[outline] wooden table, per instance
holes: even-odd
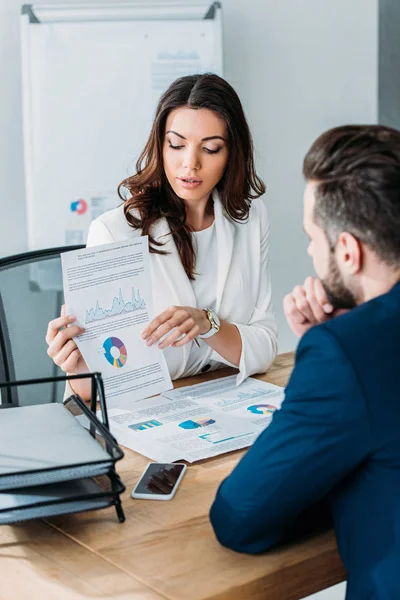
[[[344,580],[345,573],[337,551],[335,538],[332,531],[272,552],[257,556],[240,555],[220,546],[215,539],[208,517],[209,509],[219,483],[231,471],[243,452],[239,451],[189,466],[183,481],[172,502],[160,502],[130,499],[130,492],[148,462],[146,458],[125,448],[125,458],[117,464],[117,469],[127,488],[122,500],[127,522],[119,524],[113,508],[0,528],[0,600],[30,600],[34,599],[75,600],[86,598],[114,598],[120,600],[296,600]],[[278,356],[268,374],[259,378],[285,386],[293,365],[293,353]],[[232,368],[178,381],[177,387],[232,374]]]

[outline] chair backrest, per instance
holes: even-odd
[[[62,275],[60,255],[64,252],[79,249],[85,246],[72,246],[35,251],[0,259],[0,381],[5,382],[42,377],[49,377],[60,375],[61,371],[48,356],[45,338],[48,322],[60,315],[60,310],[63,303],[63,294]],[[62,386],[51,386],[47,385],[45,389],[35,385],[31,390],[25,387],[2,390],[1,405],[10,404],[20,406],[37,403],[61,401],[63,393]]]

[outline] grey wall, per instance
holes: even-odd
[[[379,111],[378,109],[380,123],[400,129],[400,4],[399,0],[379,0]]]
[[[296,340],[287,327],[282,311],[282,296],[311,273],[311,266],[305,251],[306,241],[301,229],[303,183],[300,169],[303,155],[315,137],[326,128],[348,122],[375,122],[377,118],[377,60],[378,0],[223,0],[225,74],[241,96],[254,134],[259,172],[267,183],[268,191],[266,198],[271,220],[271,265],[275,303],[280,334],[280,352],[294,349]],[[24,205],[19,42],[19,6],[15,0],[0,0],[0,256],[24,251],[26,242]]]
[[[25,199],[23,163],[21,109],[20,60],[19,3],[15,0],[0,0],[0,256],[12,254],[23,251],[26,246],[26,228],[24,206]]]
[[[306,240],[302,230],[302,198],[303,184],[301,166],[304,154],[316,136],[329,127],[352,122],[377,122],[377,0],[244,0],[224,0],[225,75],[241,96],[250,119],[258,153],[259,169],[268,186],[266,199],[271,221],[271,261],[273,290],[280,335],[280,352],[294,348],[296,341],[287,326],[282,311],[282,298],[297,283],[301,283],[311,271],[311,264],[306,254]]]

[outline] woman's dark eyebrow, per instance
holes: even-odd
[[[201,141],[206,141],[216,139],[221,139],[222,141],[226,141],[226,139],[221,136],[215,135],[217,136],[211,136],[203,138],[202,139]],[[168,130],[165,134],[172,133],[176,135],[182,139],[186,140],[186,138],[180,134],[173,130]]]
[[[182,139],[186,140],[186,138],[180,134],[172,130],[168,130],[165,134],[172,133],[176,135]]]
[[[211,136],[203,138],[202,139],[201,141],[206,141],[215,139],[219,139],[223,141],[227,141],[226,140],[224,137],[216,135],[217,136]]]

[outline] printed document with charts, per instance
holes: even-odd
[[[74,338],[90,370],[102,373],[108,407],[129,407],[136,400],[151,396],[172,388],[169,372],[163,353],[155,346],[147,347],[140,334],[153,317],[152,294],[149,264],[148,236],[144,236],[125,241],[63,253],[62,258],[64,291],[67,313],[77,316],[76,323],[86,330],[83,334]]]
[[[279,409],[284,398],[284,391],[281,387],[252,378],[248,378],[237,387],[236,375],[165,392],[160,396],[134,402],[130,409],[112,408],[108,411],[111,431],[119,443],[156,461],[169,462],[180,460],[192,462],[250,446],[262,431],[271,423],[274,412]]]

